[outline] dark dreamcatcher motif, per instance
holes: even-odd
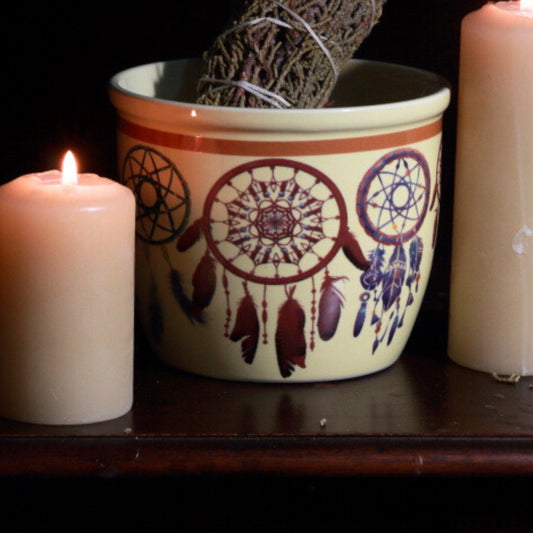
[[[177,241],[177,250],[183,253],[204,237],[206,249],[194,272],[192,279],[193,293],[191,298],[184,298],[182,289],[178,289],[180,304],[191,320],[201,322],[203,310],[208,307],[216,290],[217,281],[216,266],[220,264],[227,305],[224,334],[235,342],[241,342],[241,355],[246,363],[253,362],[261,335],[264,344],[269,343],[266,328],[268,317],[266,291],[269,286],[284,286],[285,302],[279,307],[275,341],[279,369],[282,377],[289,377],[297,366],[304,368],[307,345],[305,331],[306,313],[296,296],[298,283],[308,278],[312,280],[310,349],[314,348],[315,320],[320,338],[327,340],[335,334],[344,298],[336,284],[344,278],[330,275],[328,265],[340,248],[357,268],[365,270],[369,266],[355,237],[348,228],[346,206],[339,190],[329,177],[309,165],[285,159],[265,159],[244,164],[227,172],[213,185],[206,198],[202,215],[187,228]],[[233,327],[228,274],[242,279],[243,295],[239,302]],[[263,296],[260,310],[249,289],[249,283],[262,284]],[[323,281],[320,288],[320,301],[317,306],[314,275],[324,270]]]
[[[122,165],[122,182],[134,192],[136,201],[136,237],[147,246],[160,245],[165,260],[170,264],[170,258],[164,246],[178,236],[187,225],[190,212],[190,194],[188,186],[173,162],[158,151],[146,146],[136,145],[127,152]],[[151,279],[149,293],[149,334],[156,343],[163,337],[164,323],[161,302],[155,279],[150,269]],[[149,255],[146,249],[148,263]]]
[[[373,354],[384,340],[390,345],[398,328],[402,327],[406,310],[414,301],[414,295],[418,289],[423,251],[423,241],[417,234],[425,218],[428,209],[430,190],[430,171],[426,160],[420,152],[412,149],[392,151],[383,157],[365,174],[357,193],[356,208],[360,221],[368,235],[378,244],[369,254],[370,267],[360,276],[360,282],[364,290],[360,295],[360,307],[354,323],[354,337],[359,335],[369,315],[375,334]],[[408,290],[406,300],[401,300],[405,286]]]
[[[134,191],[137,204],[136,224],[136,233],[138,238],[150,244],[159,244],[171,241],[182,231],[187,224],[190,210],[190,193],[187,185],[174,163],[164,155],[149,147],[137,145],[131,148],[125,156],[122,169],[122,182]]]

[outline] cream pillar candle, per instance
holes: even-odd
[[[108,179],[91,174],[77,175],[75,167],[63,172],[53,171],[23,176],[0,187],[0,415],[21,421],[45,424],[82,424],[107,420],[123,415],[131,408],[133,395],[134,232],[135,216],[135,200],[129,189]]]
[[[458,123],[452,258],[449,338],[448,355],[459,364],[481,371],[524,375],[533,374],[533,247],[528,249],[533,233],[533,72],[533,6],[514,1],[491,3],[466,16],[462,23],[458,107]]]

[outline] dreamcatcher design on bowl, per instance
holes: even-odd
[[[187,224],[190,210],[190,194],[188,186],[174,163],[163,154],[149,147],[138,145],[131,148],[124,158],[122,170],[122,180],[125,185],[131,188],[135,195],[137,205],[136,220],[136,233],[138,238],[149,244],[159,244],[169,242],[178,236]]]
[[[356,268],[365,270],[369,266],[355,237],[348,228],[346,205],[339,190],[330,178],[315,168],[300,162],[284,159],[264,159],[250,162],[232,169],[219,178],[207,195],[201,216],[186,229],[177,241],[177,250],[184,253],[203,237],[206,247],[192,277],[193,295],[181,305],[192,321],[202,321],[203,310],[209,305],[217,287],[216,265],[220,265],[227,306],[224,334],[232,341],[241,343],[241,355],[247,364],[253,363],[260,337],[265,345],[269,342],[267,331],[268,309],[266,294],[269,286],[283,286],[286,299],[279,309],[275,335],[275,345],[279,370],[283,377],[289,377],[297,366],[304,368],[308,342],[305,333],[306,312],[297,298],[297,288],[303,280],[311,279],[311,322],[309,344],[312,351],[315,341],[315,326],[322,340],[328,340],[335,334],[344,298],[336,284],[343,278],[329,274],[328,265],[341,248]],[[242,279],[243,292],[238,305],[233,326],[228,274]],[[261,309],[249,290],[250,283],[263,285]],[[316,299],[315,275],[323,270],[318,307]]]
[[[187,225],[190,212],[190,194],[189,187],[176,166],[170,159],[158,151],[148,146],[136,145],[129,149],[124,158],[121,177],[123,184],[129,187],[134,193],[136,201],[136,237],[147,246],[160,245],[164,257],[171,268],[171,280],[179,276],[178,271],[172,267],[165,245],[178,237]],[[150,336],[156,343],[162,338],[164,326],[161,304],[157,287],[153,274],[150,269],[151,280],[149,296]],[[146,258],[149,262],[149,253]]]
[[[377,243],[377,247],[370,251],[369,258],[370,267],[359,278],[364,291],[359,295],[360,307],[356,316],[353,334],[357,337],[361,332],[369,314],[375,334],[372,350],[374,354],[383,341],[391,343],[397,330],[402,327],[406,310],[414,301],[414,295],[417,291],[424,245],[417,233],[424,222],[428,209],[431,182],[429,167],[423,154],[413,149],[401,149],[388,153],[367,171],[358,189],[356,204],[356,209],[359,219],[367,234]],[[407,290],[406,299],[402,296],[405,286]]]

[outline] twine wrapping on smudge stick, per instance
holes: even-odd
[[[381,17],[385,0],[249,0],[244,3],[242,13],[225,32],[219,35],[212,47],[204,55],[207,71],[198,84],[198,103],[208,105],[265,108],[319,108],[327,105],[341,68],[353,55]]]

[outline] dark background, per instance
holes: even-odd
[[[59,168],[66,149],[73,149],[81,172],[92,172],[112,178],[116,176],[115,149],[115,113],[108,99],[108,82],[113,75],[127,68],[150,62],[201,55],[230,20],[235,0],[220,0],[216,2],[161,2],[96,5],[83,3],[70,8],[51,8],[44,1],[30,8],[23,2],[12,4],[3,16],[2,48],[5,52],[2,68],[4,141],[0,184],[25,173]],[[433,71],[447,78],[452,86],[452,103],[445,115],[441,232],[436,262],[442,270],[436,291],[446,291],[454,157],[456,89],[457,84],[460,23],[465,14],[484,5],[482,0],[387,0],[381,20],[356,54],[361,58],[400,63]]]
[[[31,8],[24,2],[12,3],[2,16],[2,51],[3,122],[6,127],[0,181],[6,181],[23,173],[57,168],[67,147],[75,151],[80,163],[80,170],[108,175],[114,173],[114,112],[107,97],[107,84],[111,76],[124,69],[149,62],[200,55],[211,43],[229,19],[233,0],[213,1],[127,3],[120,9],[112,2],[95,6],[91,3],[82,3],[70,8],[50,8],[47,2],[36,3]],[[483,4],[482,0],[388,0],[381,20],[359,50],[357,57],[401,63],[434,71],[448,78],[454,88],[456,84],[460,21],[464,15]],[[447,135],[453,137],[453,110],[449,109]],[[453,147],[449,142],[446,155],[451,156]],[[449,168],[444,180],[451,180]]]
[[[12,4],[2,17],[2,121],[4,126],[1,183],[30,172],[59,168],[66,149],[74,150],[80,170],[115,178],[115,113],[108,99],[107,84],[112,75],[124,69],[153,61],[199,56],[228,22],[232,0],[212,2],[150,2],[98,5],[83,3],[67,8],[52,8],[45,2],[30,7],[25,3]],[[31,531],[135,531],[135,516],[143,516],[138,525],[149,532],[160,516],[171,520],[170,526],[178,532],[186,519],[194,515],[193,506],[198,503],[204,524],[211,515],[213,530],[227,529],[236,518],[228,509],[234,509],[240,521],[246,508],[281,517],[284,506],[291,509],[290,520],[278,519],[275,529],[261,528],[258,514],[250,531],[304,531],[317,531],[358,530],[357,523],[367,531],[421,531],[504,531],[488,517],[494,509],[477,502],[478,516],[464,515],[466,522],[453,528],[440,528],[455,510],[446,508],[447,492],[470,503],[478,496],[502,502],[514,485],[513,479],[502,482],[432,480],[421,483],[411,480],[304,480],[223,480],[206,478],[159,485],[153,480],[106,485],[96,482],[75,485],[59,479],[51,492],[48,483],[1,480],[1,486],[11,491],[12,531],[27,531],[16,523],[27,523],[33,511],[50,520],[66,503],[75,513],[88,511],[75,497],[84,498],[80,489],[88,489],[89,527],[58,528],[57,523]],[[423,308],[411,342],[425,342],[422,331],[430,332],[431,342],[442,347],[445,341],[453,186],[460,19],[485,3],[481,0],[388,0],[382,19],[357,53],[357,57],[405,64],[433,71],[449,79],[453,100],[445,115],[441,225],[434,269]],[[342,527],[337,514],[330,530],[320,505],[345,513],[353,527]],[[372,504],[373,515],[359,516],[349,511],[352,502],[361,497]],[[313,513],[322,519],[318,530],[311,527]],[[104,513],[99,527],[94,517]],[[373,526],[384,521],[388,524],[382,529]],[[525,504],[520,498],[515,502],[519,507]],[[36,515],[31,523],[42,523]],[[513,504],[508,519],[513,520]]]
[[[4,92],[2,111],[5,130],[0,183],[26,173],[60,167],[64,153],[69,149],[74,150],[81,172],[92,172],[112,178],[116,177],[115,146],[115,112],[108,98],[108,82],[111,77],[122,70],[149,62],[200,56],[230,20],[233,7],[238,0],[220,0],[212,3],[197,1],[174,3],[161,2],[117,4],[109,2],[105,7],[84,3],[69,9],[50,8],[45,2],[29,9],[25,3],[14,4],[3,16],[2,49],[6,51],[3,67],[2,84]],[[452,102],[445,114],[441,224],[434,268],[423,310],[417,323],[418,332],[435,330],[434,323],[446,314],[450,249],[451,217],[460,23],[465,14],[482,6],[483,0],[387,0],[381,20],[359,50],[356,57],[404,64],[429,70],[448,78],[452,89]],[[444,346],[446,329],[444,324],[431,334],[433,346]],[[413,342],[426,341],[419,335],[412,335]]]

